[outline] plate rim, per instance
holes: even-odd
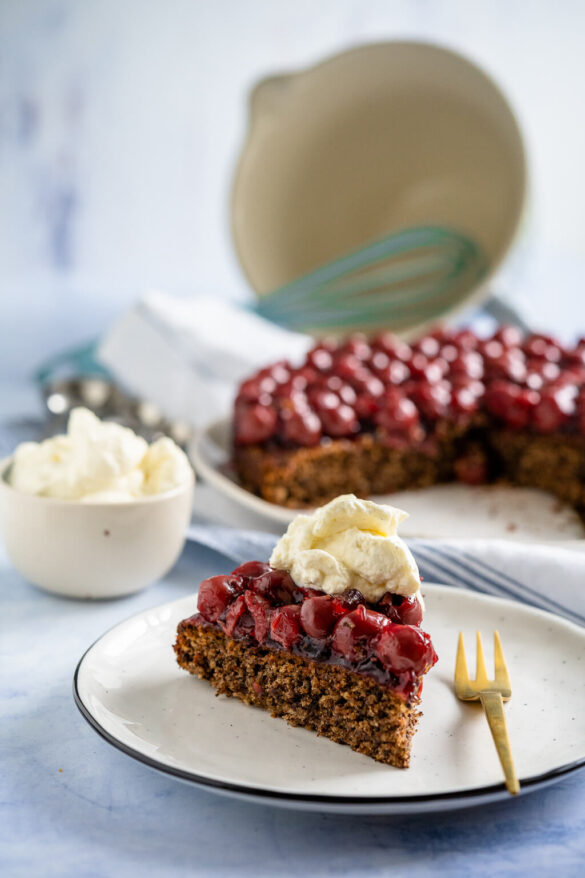
[[[213,420],[196,430],[187,447],[187,454],[198,474],[213,487],[220,491],[224,496],[235,501],[241,506],[269,519],[275,523],[288,525],[301,512],[307,513],[312,511],[312,507],[302,508],[289,508],[268,501],[252,493],[220,471],[211,463],[201,451],[204,440],[213,441],[212,432],[218,429],[228,429],[232,421],[232,417],[227,415]],[[569,549],[585,549],[585,537],[581,538],[570,537],[566,538],[558,537],[549,541],[529,540],[527,544],[540,544]],[[445,539],[445,537],[431,537],[423,537],[430,541]],[[482,536],[472,537],[481,540]],[[485,540],[494,539],[486,536]]]
[[[72,680],[73,698],[76,706],[87,723],[100,737],[116,749],[137,761],[159,772],[214,792],[286,807],[305,804],[309,807],[325,804],[331,810],[352,808],[355,812],[372,807],[383,809],[400,809],[395,813],[403,813],[421,810],[419,806],[444,804],[444,810],[468,804],[487,804],[497,798],[508,798],[509,794],[504,782],[442,793],[417,794],[410,796],[355,796],[286,792],[214,779],[190,770],[170,766],[126,744],[105,728],[85,704],[79,688],[79,675],[83,664],[92,649],[111,632],[146,613],[161,610],[185,600],[185,596],[135,613],[107,629],[88,646],[77,663]],[[585,768],[585,754],[582,757],[521,781],[520,796],[559,781],[565,777]],[[425,583],[425,587],[439,587],[492,601],[524,607],[520,602],[490,595],[477,595],[468,589],[436,583]],[[564,625],[580,631],[582,627],[566,619],[538,608],[526,606],[525,610],[538,615],[550,616]]]

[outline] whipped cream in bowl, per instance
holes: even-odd
[[[192,507],[194,475],[185,453],[169,438],[161,438],[151,444],[118,423],[103,422],[87,409],[78,408],[70,414],[67,433],[37,443],[29,442],[19,445],[11,458],[0,463],[0,525],[7,553],[17,570],[29,581],[46,590],[72,597],[93,598],[113,597],[135,592],[164,575],[175,562],[183,547]]]
[[[313,587],[329,595],[340,594],[350,589],[358,589],[369,603],[377,603],[388,593],[406,596],[415,596],[422,602],[420,594],[420,577],[416,563],[406,543],[397,534],[399,524],[408,517],[407,513],[394,507],[359,499],[353,495],[342,495],[308,515],[298,515],[277,543],[270,558],[270,566],[288,571],[297,584]]]

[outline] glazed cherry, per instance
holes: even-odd
[[[387,618],[380,613],[367,609],[363,604],[343,617],[336,624],[331,642],[331,648],[352,663],[362,661],[368,657],[372,650],[373,642],[387,626],[391,624]]]
[[[308,386],[308,382],[306,377],[298,372],[293,372],[287,382],[278,385],[274,393],[277,398],[292,398],[299,394],[304,394]]]
[[[384,351],[374,350],[369,362],[370,367],[376,374],[380,373],[383,375],[391,363],[389,356]]]
[[[411,375],[416,378],[424,378],[426,370],[429,364],[429,358],[420,352],[414,352],[408,363],[408,365]]]
[[[246,606],[254,622],[254,636],[259,643],[264,643],[268,636],[270,628],[270,623],[271,615],[273,611],[268,601],[260,595],[250,591],[246,591],[244,596]]]
[[[322,436],[322,427],[320,419],[314,411],[307,406],[303,407],[284,411],[282,413],[282,426],[281,430],[282,436],[285,440],[306,447],[311,447],[319,444]]]
[[[263,442],[275,435],[278,423],[277,411],[271,406],[253,403],[237,410],[235,421],[235,434],[234,439],[237,444],[254,444]]]
[[[491,378],[500,378],[513,381],[520,384],[525,381],[527,373],[527,367],[524,356],[521,351],[513,350],[505,350],[502,355],[492,360],[487,363],[487,369],[488,373]]]
[[[495,332],[493,338],[499,341],[507,348],[517,348],[522,344],[523,334],[521,330],[517,327],[509,325],[503,325]]]
[[[344,607],[347,611],[355,609],[366,602],[362,592],[355,588],[351,588],[344,592],[339,598]]]
[[[359,431],[359,424],[354,409],[340,401],[339,397],[331,391],[318,391],[313,398],[314,405],[323,427],[324,432],[333,437],[342,437],[354,434]]]
[[[364,363],[357,357],[350,353],[343,352],[335,359],[334,370],[336,374],[345,380],[352,382],[364,369]]]
[[[406,362],[412,357],[412,350],[410,346],[391,333],[383,333],[375,337],[373,344],[375,348],[379,349],[385,352],[389,357]]]
[[[198,610],[205,619],[210,622],[216,622],[234,599],[244,589],[244,579],[237,575],[218,575],[204,580],[200,586],[198,596]]]
[[[357,357],[359,360],[366,361],[372,356],[372,348],[364,336],[357,334],[347,340],[343,345],[343,350]]]
[[[300,623],[301,606],[296,604],[294,605],[284,606],[273,611],[273,613],[270,624],[270,637],[275,641],[279,643],[285,648],[289,649],[303,638]]]
[[[244,579],[254,579],[270,571],[271,569],[270,565],[264,562],[256,561],[248,561],[238,567],[232,572],[231,576],[238,576]]]
[[[308,636],[322,640],[329,636],[340,616],[348,612],[341,602],[328,595],[309,597],[301,603],[300,619],[302,627]]]
[[[382,408],[376,418],[377,423],[389,431],[407,431],[414,426],[419,424],[419,416],[417,408],[411,400],[405,397],[403,393],[396,389],[392,389],[386,393],[382,404]]]
[[[451,401],[451,392],[449,382],[442,381],[431,385],[423,381],[414,387],[411,395],[414,402],[424,416],[431,421],[438,419],[446,414]]]
[[[477,348],[479,344],[479,340],[475,334],[470,330],[464,329],[455,333],[452,339],[452,343],[460,350],[473,350]]]
[[[493,414],[505,421],[508,426],[518,429],[525,427],[530,421],[532,413],[540,400],[540,396],[536,391],[524,388],[520,388],[516,385],[505,381],[495,381],[486,389],[485,400],[487,409]]]
[[[451,405],[452,410],[456,413],[467,415],[474,413],[479,407],[478,396],[472,390],[464,386],[458,388],[454,388],[452,392]]]
[[[422,338],[416,345],[417,350],[429,359],[433,359],[438,356],[440,349],[440,343],[438,339],[430,335]]]
[[[246,611],[246,604],[244,595],[240,594],[228,608],[225,616],[225,620],[219,623],[228,635],[232,636],[240,620]]]
[[[564,426],[577,411],[576,397],[577,389],[571,386],[543,391],[541,398],[532,415],[532,424],[537,431],[543,433],[554,433]]]
[[[362,393],[357,398],[354,408],[357,416],[363,420],[368,420],[374,417],[381,407],[381,398],[367,393]]]
[[[266,394],[271,395],[276,389],[277,383],[273,377],[267,374],[258,373],[257,375],[243,382],[238,389],[238,397],[249,402],[257,402],[262,395]]]
[[[449,343],[442,346],[439,353],[440,358],[444,360],[449,364],[455,361],[459,357],[460,353],[457,347],[453,343]]]
[[[422,631],[418,627],[407,625],[395,625],[391,623],[381,632],[376,651],[377,657],[385,668],[397,674],[411,671],[420,676],[425,673],[437,660],[437,656],[431,643],[429,635]]]
[[[354,388],[348,383],[343,381],[339,376],[331,375],[324,381],[323,389],[327,389],[330,390],[336,394],[342,402],[348,405],[354,405],[357,397]]]
[[[397,624],[418,625],[422,622],[423,614],[421,603],[416,595],[412,595],[404,596],[392,594],[386,594],[379,603],[380,611],[384,613],[391,621]]]
[[[274,569],[269,567],[268,571],[264,573],[256,579],[251,582],[252,589],[270,602],[276,604],[287,604],[294,602],[294,594],[297,588],[292,578],[288,572],[281,570]]]
[[[562,358],[563,353],[559,342],[551,336],[540,334],[533,334],[524,341],[524,350],[528,356],[540,359],[545,359],[551,362],[559,362]]]
[[[330,371],[333,365],[333,357],[330,351],[322,346],[316,346],[307,354],[307,363],[319,372],[326,372]]]
[[[462,351],[450,364],[450,372],[454,375],[465,375],[473,379],[482,379],[484,372],[484,368],[483,359],[477,351]]]

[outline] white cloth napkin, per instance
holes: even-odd
[[[558,614],[580,625],[585,625],[585,551],[500,540],[442,541],[408,540],[409,545],[418,563],[423,581],[436,582],[470,589],[478,592],[515,600]],[[278,537],[270,534],[206,524],[193,523],[189,531],[189,539],[216,551],[226,558],[225,572],[247,560],[267,560]]]
[[[284,359],[300,361],[312,343],[308,336],[286,330],[260,317],[242,305],[236,305],[222,299],[204,297],[182,299],[160,292],[150,292],[114,324],[101,342],[97,354],[100,361],[111,370],[117,380],[132,393],[155,404],[168,419],[183,421],[195,427],[204,426],[211,420],[229,413],[236,385],[256,369],[269,363]]]

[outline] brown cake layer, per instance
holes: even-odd
[[[317,447],[290,449],[267,449],[261,446],[236,446],[234,459],[239,478],[245,488],[271,502],[295,508],[323,503],[341,494],[350,493],[363,497],[373,494],[390,493],[409,488],[424,487],[453,478],[455,455],[453,439],[441,439],[431,451],[414,448],[395,449],[381,444],[371,435],[367,434],[354,439],[338,439]]]
[[[333,439],[327,444],[309,448],[269,448],[258,445],[236,446],[234,459],[239,478],[246,489],[271,502],[295,508],[320,504],[340,494],[351,493],[364,497],[458,480],[472,484],[499,483],[542,489],[571,504],[585,519],[585,444],[582,437],[567,435],[538,435],[528,432],[475,426],[467,434],[438,438],[430,448],[391,448],[369,433],[353,439]]]
[[[179,665],[189,672],[209,681],[219,694],[236,697],[245,703],[259,707],[295,726],[306,728],[386,764],[402,768],[409,766],[411,742],[420,713],[416,708],[373,680],[334,665],[322,664],[295,655],[237,641],[216,629],[195,625],[187,619],[179,625],[175,650]]]

